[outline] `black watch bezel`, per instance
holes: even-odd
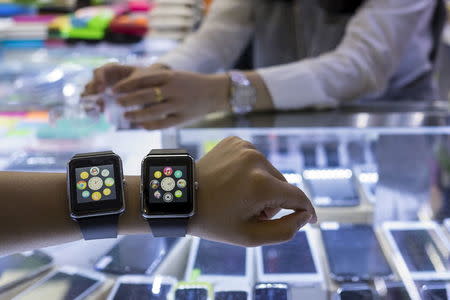
[[[67,166],[67,189],[69,202],[70,216],[74,219],[78,219],[98,216],[102,216],[116,214],[122,214],[125,210],[124,181],[122,161],[120,157],[116,154],[110,154],[106,155],[96,155],[79,157],[75,157],[70,160]],[[117,198],[112,200],[84,203],[78,203],[76,191],[76,181],[75,168],[91,167],[109,164],[112,164],[114,169],[114,178]]]
[[[141,213],[143,217],[147,219],[156,218],[175,218],[190,217],[194,215],[195,209],[195,187],[196,183],[195,178],[195,159],[188,154],[161,154],[153,155],[149,154],[143,160],[141,166],[141,185],[140,189],[141,199]],[[169,166],[172,165],[182,165],[187,167],[187,180],[188,184],[187,188],[188,194],[188,199],[186,203],[150,203],[149,198],[150,187],[148,183],[150,182],[150,176],[149,172],[150,166]]]

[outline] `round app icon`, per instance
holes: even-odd
[[[101,175],[104,177],[105,177],[109,176],[110,172],[108,169],[104,169],[101,171]]]
[[[90,192],[88,191],[83,191],[82,194],[83,199],[84,198],[88,198],[90,196]]]
[[[187,184],[186,180],[182,179],[179,179],[177,182],[178,189],[179,188],[185,188]]]
[[[92,194],[92,198],[95,202],[96,201],[100,200],[102,196],[100,192],[95,192]]]
[[[77,188],[80,190],[84,190],[86,187],[87,186],[86,181],[78,181],[77,184]]]
[[[177,179],[182,177],[183,174],[182,171],[178,170],[177,169],[174,173],[174,175]]]
[[[111,189],[107,188],[106,187],[103,191],[103,193],[105,196],[109,196],[111,193],[112,192]]]
[[[113,186],[114,184],[114,179],[111,177],[109,177],[105,179],[105,185],[109,187]]]
[[[98,167],[92,167],[90,170],[90,174],[94,176],[97,176],[98,175],[100,171]]]
[[[80,176],[81,179],[87,179],[89,177],[89,173],[85,171],[81,173]]]
[[[150,183],[151,188],[156,190],[157,189],[159,188],[159,181],[157,180],[152,180]]]
[[[161,192],[159,191],[155,191],[154,196],[156,199],[160,199],[161,197]]]
[[[88,181],[88,185],[90,189],[95,191],[100,189],[103,185],[103,180],[99,177],[93,177]]]
[[[183,194],[182,195],[182,191],[178,190],[174,192],[174,194],[176,198],[181,198]]]
[[[163,171],[164,173],[164,175],[169,176],[171,176],[173,172],[173,171],[171,167],[165,167]]]
[[[171,202],[173,199],[173,195],[170,193],[165,193],[163,197],[163,200],[166,202]]]
[[[157,180],[158,179],[162,177],[162,173],[160,171],[156,171],[155,173],[154,171],[154,176]]]
[[[163,190],[167,192],[172,191],[175,187],[175,180],[173,178],[169,177],[165,177],[161,182],[161,187]]]

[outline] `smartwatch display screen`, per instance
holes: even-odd
[[[105,156],[76,158],[71,160],[69,164],[69,177],[68,181],[72,214],[75,217],[81,217],[94,214],[102,214],[114,212],[120,212],[124,206],[123,194],[122,167],[120,158],[117,155],[114,154]]]
[[[114,167],[111,163],[110,165],[105,165],[89,167],[75,168],[77,193],[77,203],[88,203],[94,201],[116,200],[116,197],[115,185],[114,174],[115,176]]]
[[[194,162],[193,158],[187,155],[149,156],[143,161],[142,170],[142,183],[143,213],[146,215],[171,215],[190,214],[193,210],[193,193],[194,185],[193,170]]]

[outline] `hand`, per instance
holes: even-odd
[[[113,63],[109,63],[94,70],[92,80],[86,85],[82,96],[95,95],[104,92],[107,87],[111,87],[120,81],[141,70],[142,69],[134,66],[124,65]],[[161,64],[154,64],[146,68],[148,70],[166,70],[170,67]]]
[[[250,143],[235,137],[230,137],[222,141],[197,163],[199,187],[197,195],[197,210],[195,215],[190,219],[188,233],[202,238],[251,247],[266,244],[283,242],[291,239],[301,227],[308,223],[318,222],[315,210],[307,196],[297,187],[286,182],[285,178]],[[295,210],[294,212],[279,219],[272,219],[282,208]]]
[[[200,118],[210,113],[228,109],[228,102],[229,80],[227,74],[215,75],[206,75],[202,74],[169,70],[157,70],[145,68],[141,68],[132,72],[132,74],[114,85],[113,91],[120,95],[117,99],[120,104],[125,107],[142,107],[142,109],[126,112],[125,117],[135,124],[150,130],[170,127],[193,120]],[[158,97],[158,90],[161,95]]]

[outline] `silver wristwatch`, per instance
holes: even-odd
[[[231,81],[230,102],[233,112],[240,115],[248,113],[252,111],[256,102],[256,90],[250,81],[244,73],[237,71],[230,71],[229,76]]]

